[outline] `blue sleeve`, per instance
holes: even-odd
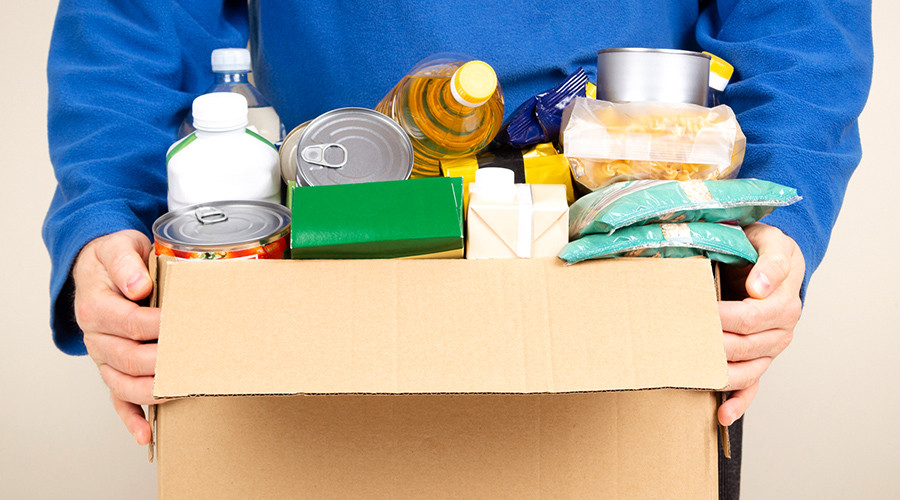
[[[870,1],[809,0],[786,2],[771,0],[719,0],[703,10],[696,28],[697,41],[702,48],[734,64],[735,74],[725,92],[724,102],[733,108],[747,138],[747,149],[740,176],[762,178],[797,188],[804,199],[793,206],[778,209],[763,221],[779,228],[798,243],[806,262],[806,271],[801,292],[804,296],[811,275],[822,260],[851,175],[862,157],[857,119],[865,104],[871,81],[873,58]]]
[[[48,129],[50,155],[58,185],[43,226],[43,237],[51,257],[51,324],[55,344],[67,354],[85,354],[81,332],[74,320],[71,267],[81,248],[91,239],[120,230],[136,228],[149,236],[152,223],[166,208],[165,150],[176,139],[176,130],[192,101],[213,82],[209,58],[212,50],[221,47],[245,47],[248,39],[247,2],[214,0],[134,2],[123,0],[111,1],[63,0],[59,5],[52,35],[47,68],[49,92]]]

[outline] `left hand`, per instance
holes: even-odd
[[[792,341],[794,329],[800,317],[801,309],[800,291],[805,271],[805,261],[797,244],[777,228],[761,223],[755,223],[744,228],[747,236],[760,255],[755,265],[739,268],[723,267],[723,299],[736,299],[719,301],[719,309],[728,364],[729,391],[733,391],[729,398],[718,410],[718,420],[722,425],[729,426],[744,414],[757,393],[760,379],[771,363]]]

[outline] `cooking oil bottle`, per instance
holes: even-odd
[[[459,54],[439,53],[420,61],[381,101],[375,109],[398,122],[410,137],[414,150],[414,164],[412,177],[440,176],[440,161],[473,154],[488,146],[501,127],[504,111],[502,92],[493,69],[487,63]]]

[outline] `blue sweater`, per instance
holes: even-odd
[[[724,99],[735,111],[749,142],[741,176],[763,178],[796,187],[805,200],[771,214],[765,221],[780,228],[800,244],[808,267],[803,289],[823,256],[849,179],[861,156],[857,120],[865,102],[871,78],[872,52],[869,3],[861,1],[685,0],[629,0],[604,2],[548,0],[469,1],[383,0],[379,2],[259,2],[199,0],[150,2],[63,0],[59,6],[48,59],[50,156],[59,182],[42,233],[52,259],[51,320],[56,346],[70,354],[85,354],[81,333],[73,318],[71,267],[79,251],[90,239],[123,229],[137,229],[150,236],[151,223],[166,210],[165,152],[193,99],[211,85],[210,52],[217,47],[243,47],[250,41],[257,86],[273,103],[289,129],[328,110],[348,106],[373,107],[419,59],[439,51],[463,52],[489,62],[497,71],[509,113],[529,96],[552,87],[581,65],[594,77],[597,50],[612,47],[644,47],[707,50],[733,63],[737,70]]]

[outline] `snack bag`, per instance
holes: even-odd
[[[588,234],[613,232],[625,226],[667,222],[725,222],[745,226],[761,219],[777,207],[789,205],[801,199],[795,189],[759,179],[732,179],[726,180],[655,181],[651,180],[618,182],[583,196],[573,204],[570,210],[570,238],[574,239]]]
[[[708,108],[692,104],[653,102],[616,103],[577,97],[565,110],[560,138],[564,153],[570,160],[575,182],[592,191],[618,181],[648,179],[672,180],[723,179],[735,177],[743,160],[746,140],[733,112],[727,105]]]
[[[557,142],[563,113],[568,104],[577,96],[585,97],[589,89],[595,93],[595,87],[591,90],[587,75],[580,66],[562,82],[553,88],[531,97],[519,106],[512,114],[509,121],[504,125],[496,136],[495,141],[518,149],[523,149],[531,145],[543,142]]]
[[[641,226],[629,226],[610,234],[591,234],[570,242],[560,252],[559,257],[571,264],[590,259],[598,259],[620,257],[683,257],[704,256],[712,260],[731,265],[741,266],[756,262],[758,254],[744,233],[741,227],[723,224],[703,222],[673,224],[653,224]]]

